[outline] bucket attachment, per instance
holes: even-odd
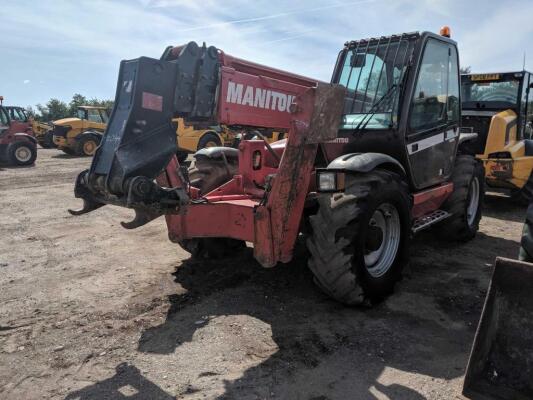
[[[84,201],[83,209],[69,211],[74,215],[80,215],[94,210],[108,203],[135,209],[136,219],[125,225],[130,228],[137,227],[163,214],[175,211],[189,200],[185,188],[162,188],[154,181],[165,169],[177,152],[176,127],[172,122],[173,117],[182,117],[190,121],[199,121],[206,123],[216,120],[216,98],[219,67],[217,48],[200,46],[193,42],[182,47],[178,55],[167,54],[159,60],[146,57],[121,62],[114,107],[107,129],[93,159],[90,169],[82,172],[77,178],[74,195]]]
[[[533,400],[533,264],[497,257],[490,286],[476,334],[465,377],[463,393],[467,398],[474,400]]]

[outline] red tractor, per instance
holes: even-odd
[[[483,166],[472,156],[459,153],[460,143],[473,137],[459,134],[461,117],[458,50],[456,43],[447,37],[426,32],[405,34],[347,42],[341,50],[329,84],[232,57],[215,48],[192,44],[167,48],[160,60],[143,57],[121,63],[114,110],[105,134],[89,169],[77,176],[75,196],[84,200],[83,209],[71,212],[77,216],[109,203],[135,209],[135,218],[122,226],[134,229],[164,214],[171,239],[195,256],[218,257],[252,242],[255,257],[265,268],[291,261],[297,237],[305,234],[310,255],[309,266],[319,287],[332,297],[347,304],[372,303],[391,293],[407,260],[411,235],[438,223],[438,233],[448,240],[464,241],[473,238],[478,229],[483,195]],[[262,139],[263,129],[288,130],[288,139],[269,145],[266,140],[243,140],[237,148],[208,148],[195,153],[195,166],[188,171],[175,158],[176,138],[172,117],[181,117],[194,126],[224,125],[243,129]]]
[[[20,107],[10,106],[5,106],[1,103],[3,99],[0,95],[0,162],[6,162],[11,165],[21,166],[25,166],[33,164],[37,156],[37,142],[33,134],[32,125],[24,109]]]

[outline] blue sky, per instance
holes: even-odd
[[[335,1],[305,0],[291,1],[269,0],[119,0],[115,1],[19,0],[0,0],[0,95],[4,95],[6,104],[31,105],[46,102],[51,96],[68,101],[75,92],[91,98],[113,98],[120,60],[143,56],[159,57],[166,46],[180,44],[193,40],[216,46],[232,55],[328,81],[337,55],[346,40],[419,30],[438,31],[443,24],[451,25],[453,38],[459,42],[462,65],[469,65],[477,72],[521,69],[524,51],[529,55],[525,67],[533,69],[533,0],[483,1],[449,0],[342,0]]]

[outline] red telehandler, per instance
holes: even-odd
[[[391,293],[406,261],[411,235],[436,223],[445,239],[464,241],[473,238],[479,226],[483,193],[483,167],[474,157],[458,152],[460,143],[473,137],[458,133],[461,118],[457,43],[439,34],[417,32],[348,42],[339,53],[331,85],[233,57],[213,47],[199,46],[193,42],[184,46],[167,48],[159,60],[145,57],[121,62],[114,109],[108,127],[89,170],[82,172],[76,180],[75,196],[84,200],[83,209],[71,212],[76,215],[92,211],[108,203],[135,209],[135,218],[122,226],[134,229],[164,214],[171,240],[195,255],[220,256],[252,242],[255,257],[265,268],[290,261],[298,234],[305,234],[310,255],[309,264],[319,286],[332,297],[347,304],[371,303]],[[171,121],[175,117],[182,117],[187,123],[199,127],[220,124],[245,130],[260,138],[262,129],[288,130],[288,139],[269,145],[266,140],[243,140],[237,148],[208,148],[195,153],[196,165],[190,170],[180,166],[175,156],[176,130]]]
[[[21,166],[25,166],[33,164],[37,156],[37,141],[34,136],[31,122],[23,108],[14,106],[3,106],[3,96],[0,96],[0,163],[4,162],[10,165]]]

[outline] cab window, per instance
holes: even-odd
[[[6,126],[9,124],[9,120],[4,108],[0,108],[0,126]]]
[[[92,122],[98,123],[102,123],[103,122],[99,110],[95,109],[89,109],[88,112],[88,120]]]
[[[458,59],[455,47],[443,42],[431,38],[427,43],[420,68],[414,95],[411,106],[410,126],[412,130],[419,131],[431,129],[439,126],[459,122],[459,94]]]
[[[101,119],[103,123],[107,124],[109,119],[108,115],[107,110],[100,110]]]

